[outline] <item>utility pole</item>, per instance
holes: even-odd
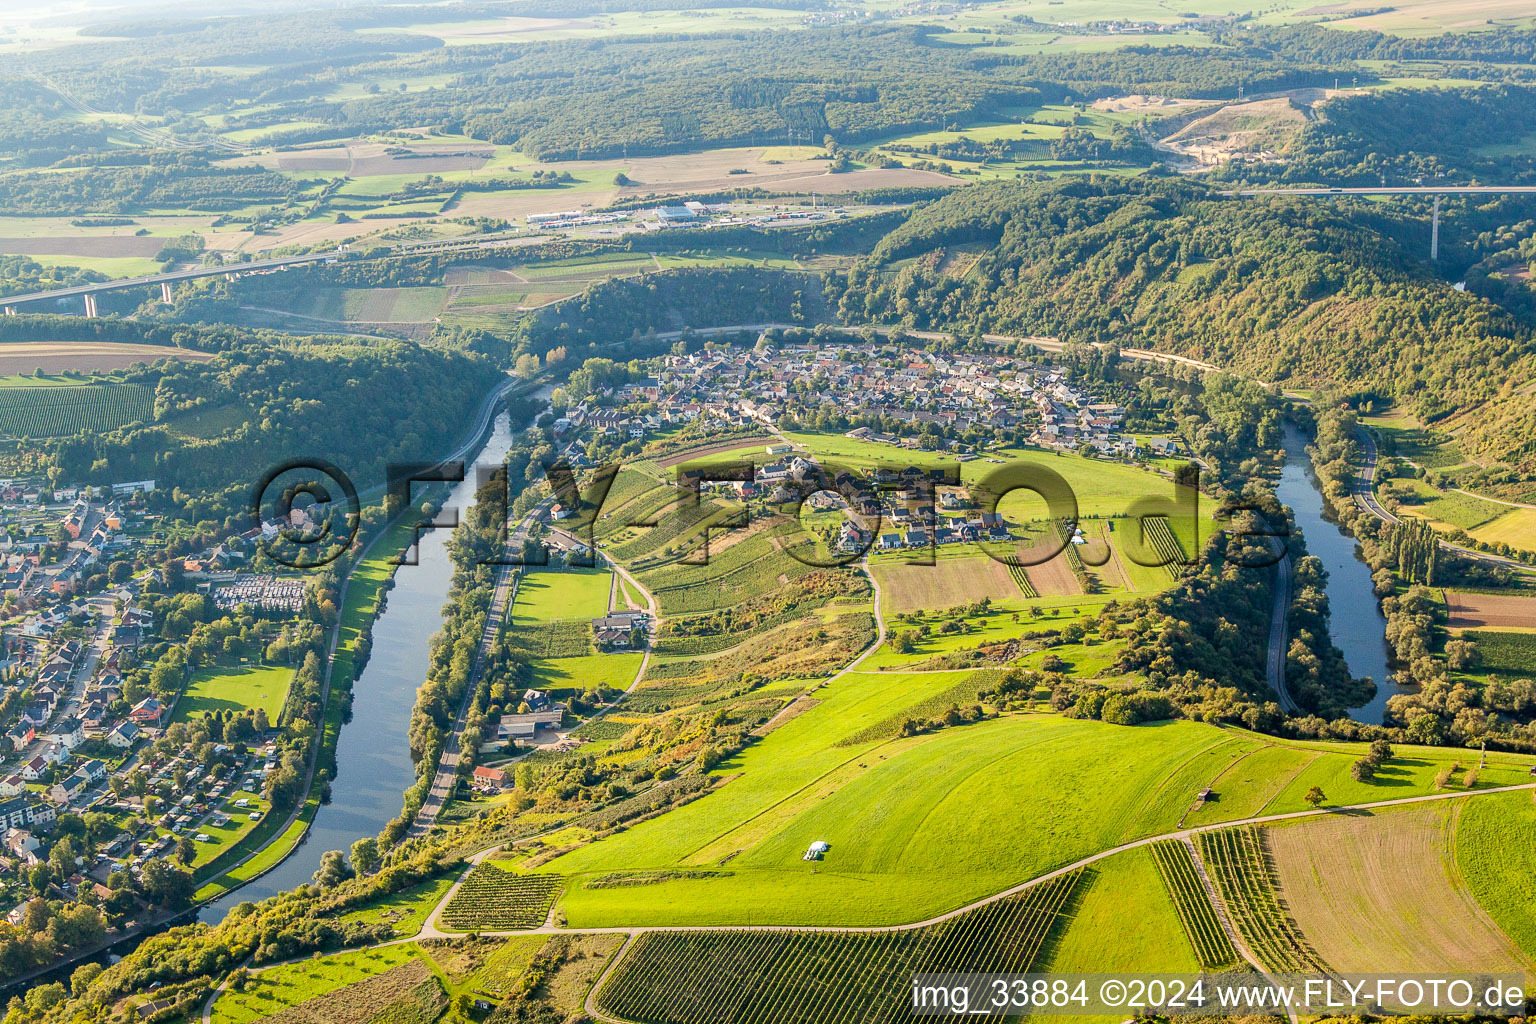
[[[1440,212],[1441,195],[1436,193],[1434,197],[1432,219],[1431,261],[1438,261],[1438,243]]]

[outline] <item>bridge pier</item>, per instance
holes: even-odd
[[[169,282],[161,282],[161,288],[162,302],[169,304],[172,302],[172,290]]]
[[[97,303],[95,295],[91,293],[85,293],[83,297],[84,299],[85,316],[88,318],[96,318],[98,315]]]
[[[4,307],[4,315],[8,316],[12,316],[16,315],[16,307],[8,305]]]
[[[1441,195],[1437,193],[1434,197],[1433,205],[1431,251],[1430,257],[1433,262],[1438,260],[1438,243],[1440,216]]]

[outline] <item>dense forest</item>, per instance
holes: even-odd
[[[247,492],[263,469],[296,457],[322,457],[340,466],[362,488],[383,482],[387,463],[429,460],[452,448],[502,374],[489,361],[457,352],[434,351],[401,341],[368,345],[317,344],[278,348],[255,346],[231,347],[206,363],[165,363],[129,373],[129,379],[155,387],[155,422],[130,425],[105,434],[83,434],[59,441],[55,457],[65,479],[103,483],[154,478],[189,521],[222,520],[245,511]]]
[[[0,56],[0,82],[16,86],[19,103],[0,123],[0,149],[34,165],[82,150],[85,141],[48,129],[55,117],[77,127],[76,105],[167,119],[163,130],[193,145],[207,145],[207,125],[183,113],[210,105],[253,104],[223,127],[256,128],[303,121],[334,127],[285,129],[265,142],[294,144],[336,133],[365,133],[393,125],[430,125],[519,149],[538,159],[635,155],[718,145],[821,140],[827,134],[846,144],[963,119],[1003,116],[1013,107],[1136,90],[1191,97],[1230,98],[1243,86],[1254,92],[1325,84],[1342,74],[1370,77],[1359,68],[1276,58],[1255,50],[1129,47],[1109,53],[1021,55],[947,44],[925,26],[836,27],[797,34],[794,64],[783,64],[783,33],[644,37],[444,47],[435,38],[376,30],[424,16],[404,7],[394,14],[311,14],[312,31],[294,31],[293,15],[136,23],[99,28],[128,38],[64,48],[24,60]],[[446,84],[411,92],[380,88],[356,99],[327,99],[348,78],[375,77],[381,82],[429,75],[450,77]],[[249,75],[227,76],[210,67],[254,68]],[[98,137],[109,125],[85,120]],[[46,72],[50,89],[30,78]]]
[[[966,189],[925,207],[884,239],[869,257],[830,285],[839,311],[848,322],[897,322],[904,326],[1059,336],[1067,340],[1114,342],[1195,356],[1266,380],[1287,383],[1348,380],[1359,390],[1393,397],[1429,423],[1464,425],[1461,446],[1483,462],[1505,462],[1527,474],[1536,472],[1536,414],[1514,385],[1536,373],[1536,348],[1530,328],[1490,303],[1450,288],[1392,240],[1371,210],[1297,201],[1247,201],[1219,198],[1196,184],[1164,179],[1100,179],[1024,185],[1003,184]],[[920,260],[894,270],[893,262],[939,248],[976,241],[992,246],[963,280],[939,273]]]
[[[1284,151],[1285,162],[1260,164],[1235,161],[1218,168],[1211,177],[1220,181],[1273,181],[1285,183],[1362,186],[1464,183],[1528,184],[1536,181],[1536,157],[1524,152],[1522,146],[1536,131],[1536,87],[1493,85],[1475,88],[1384,91],[1335,97],[1319,108],[1319,117],[1305,125]]]

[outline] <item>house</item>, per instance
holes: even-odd
[[[20,771],[22,778],[27,781],[38,781],[49,767],[49,763],[41,756],[37,756],[23,764]]]
[[[11,744],[14,751],[21,751],[35,739],[35,727],[30,723],[24,722],[15,726],[7,732],[6,737]]]
[[[600,647],[627,649],[632,645],[629,631],[609,628],[598,630],[594,633],[594,640]]]
[[[0,827],[21,828],[30,828],[36,826],[51,825],[57,818],[53,807],[47,804],[33,801],[27,796],[19,796],[0,802]]]
[[[68,750],[73,751],[84,739],[84,732],[83,725],[78,719],[71,717],[65,717],[58,722],[54,730],[54,739]]]
[[[10,828],[4,834],[4,846],[11,856],[17,857],[30,866],[40,862],[35,853],[40,847],[40,843],[31,831],[21,828]]]
[[[89,775],[82,769],[74,772],[64,779],[50,787],[48,791],[48,796],[54,803],[62,805],[70,803],[82,795],[89,789],[91,782]]]
[[[531,710],[536,711],[545,708],[549,702],[548,696],[545,692],[534,689],[527,689],[522,696],[522,702],[527,704]]]
[[[499,769],[483,766],[476,766],[472,772],[473,784],[479,787],[499,789],[504,788],[507,782],[507,773]]]
[[[122,722],[108,734],[106,738],[108,743],[116,749],[130,749],[141,734],[137,725],[131,721]]]
[[[129,716],[132,721],[141,726],[158,727],[162,711],[161,701],[154,697],[147,697],[142,700],[130,711]]]
[[[18,774],[12,774],[0,780],[0,798],[9,798],[21,795],[26,791],[25,780]]]

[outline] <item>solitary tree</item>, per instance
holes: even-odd
[[[1314,810],[1327,800],[1326,795],[1319,786],[1314,785],[1308,791],[1303,798]]]
[[[379,863],[379,856],[376,840],[371,837],[365,837],[353,843],[350,849],[350,858],[354,867],[359,874],[370,874]]]

